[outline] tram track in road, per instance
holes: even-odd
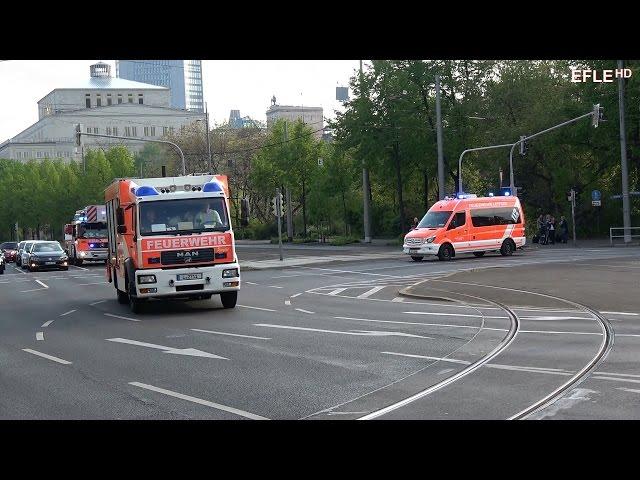
[[[596,353],[584,367],[578,371],[564,383],[555,389],[550,393],[519,412],[507,418],[509,420],[523,420],[528,418],[532,415],[543,410],[556,402],[572,389],[588,378],[588,377],[604,360],[613,346],[615,338],[615,334],[610,321],[596,310],[588,306],[568,299],[546,294],[519,289],[489,285],[476,284],[465,282],[459,282],[448,280],[432,280],[439,282],[474,286],[521,293],[548,298],[553,300],[567,303],[591,315],[595,321],[597,321],[602,331],[602,341]]]

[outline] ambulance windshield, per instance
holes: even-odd
[[[97,222],[95,223],[82,223],[78,225],[78,238],[106,238],[108,234],[107,233],[107,226],[105,222]]]
[[[151,235],[157,235],[195,233],[210,231],[225,231],[229,229],[229,225],[224,198],[194,198],[196,199],[166,200],[140,203],[140,234],[144,236]]]
[[[453,211],[429,211],[423,218],[418,225],[418,228],[439,228],[444,227],[451,215]]]

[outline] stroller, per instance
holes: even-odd
[[[538,242],[540,245],[547,245],[549,242],[549,234],[548,229],[546,225],[543,225],[540,229],[540,230],[538,234],[539,239]]]

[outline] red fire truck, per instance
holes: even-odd
[[[229,190],[226,175],[191,175],[189,176],[115,180],[105,191],[108,227],[109,260],[107,268],[107,280],[114,283],[119,303],[128,304],[134,313],[140,312],[142,303],[154,298],[208,299],[218,293],[225,308],[235,307],[240,286],[240,273],[229,212]]]
[[[108,256],[107,227],[106,209],[105,205],[90,205],[82,209],[77,211],[71,223],[65,225],[64,229],[65,235],[65,248],[71,264],[80,265],[85,261],[101,261],[106,263]]]

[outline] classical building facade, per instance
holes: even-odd
[[[56,89],[38,101],[39,121],[0,145],[0,158],[27,161],[31,159],[60,158],[68,160],[81,160],[81,153],[75,145],[75,130],[77,124],[81,124],[84,132],[149,139],[158,139],[167,134],[204,118],[203,114],[170,107],[170,92],[168,88],[111,77],[109,64],[99,63],[91,66],[91,75],[89,79],[67,87]],[[84,146],[90,148],[106,148],[115,144],[123,144],[133,151],[140,151],[146,143],[141,141],[92,137],[83,137]]]
[[[323,135],[324,120],[322,107],[293,106],[277,105],[273,103],[266,113],[267,121],[267,128],[269,128],[279,119],[285,119],[292,122],[299,119],[308,125],[313,130],[315,139],[321,139]]]

